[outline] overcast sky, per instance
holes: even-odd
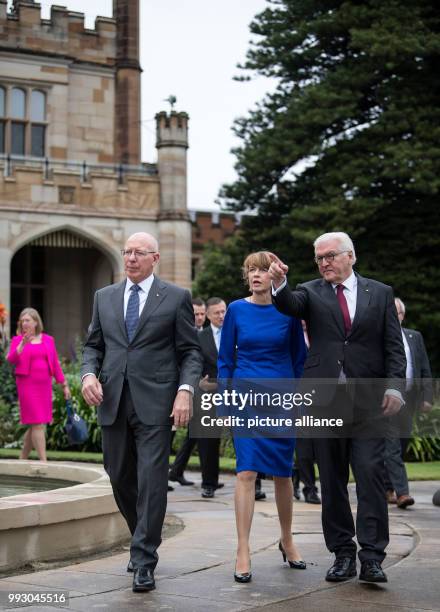
[[[235,64],[244,61],[250,35],[248,26],[254,15],[266,7],[266,0],[140,0],[141,8],[140,28],[141,38],[142,92],[142,125],[143,161],[156,161],[154,115],[161,110],[169,110],[169,105],[163,100],[173,93],[177,98],[176,110],[186,111],[190,116],[190,129],[188,204],[191,208],[212,208],[221,184],[234,179],[234,158],[230,153],[230,148],[236,144],[231,129],[234,118],[247,113],[270,87],[270,83],[262,78],[246,83],[233,81],[232,76],[239,74]],[[43,17],[49,17],[50,4],[59,4],[86,14],[86,27],[93,27],[96,15],[112,16],[112,0],[41,0]]]

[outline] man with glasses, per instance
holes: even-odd
[[[133,572],[133,591],[148,591],[155,588],[154,570],[158,560],[157,549],[160,545],[167,498],[167,481],[171,426],[187,427],[191,414],[192,394],[200,379],[202,362],[189,291],[163,281],[152,273],[160,258],[157,240],[147,233],[136,233],[129,237],[122,252],[127,279],[96,292],[92,318],[83,352],[82,379],[82,392],[87,404],[98,407],[98,421],[102,429],[102,442],[105,468],[109,476],[116,502],[127,523],[132,536],[128,571]]]
[[[355,528],[347,489],[350,463],[355,477],[358,502],[356,520],[356,535],[360,546],[359,557],[361,564],[360,580],[368,582],[386,582],[387,578],[381,567],[389,540],[388,516],[383,477],[384,438],[386,432],[381,424],[401,409],[406,363],[401,333],[391,287],[353,272],[356,257],[353,243],[347,234],[340,232],[322,234],[314,241],[315,259],[322,278],[299,284],[294,292],[289,289],[286,279],[288,267],[275,257],[270,269],[275,306],[282,312],[305,320],[310,337],[310,348],[304,367],[304,378],[317,379],[332,379],[335,383],[325,397],[320,400],[319,409],[330,414],[341,413],[351,416],[343,435],[316,439],[316,451],[321,483],[323,532],[328,549],[335,554],[336,560],[325,576],[327,581],[340,582],[356,576],[356,559]],[[383,385],[356,384],[354,403],[348,383],[350,379],[361,384],[363,379],[386,379]],[[364,424],[371,425],[371,418],[378,428],[373,434]]]

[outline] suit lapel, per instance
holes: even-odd
[[[362,277],[356,274],[357,280],[357,296],[355,316],[353,320],[352,326],[349,335],[353,333],[359,325],[369,305],[370,300],[371,296],[371,290],[368,281]]]
[[[134,341],[146,323],[148,319],[154,312],[166,296],[166,284],[161,281],[158,277],[155,277],[142,312],[134,335],[132,339],[132,343]]]
[[[345,336],[345,330],[343,317],[341,309],[334,290],[332,286],[329,282],[323,280],[321,283],[321,297],[331,311],[334,318],[342,334]]]
[[[124,318],[124,295],[126,283],[126,280],[125,280],[115,286],[111,298],[112,305],[122,333],[126,341],[128,342]]]

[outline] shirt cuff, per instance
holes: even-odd
[[[271,283],[272,291],[272,295],[275,296],[283,289],[286,287],[287,283],[287,279],[285,278],[282,284],[276,289],[274,287],[272,281]]]
[[[385,391],[385,395],[388,395],[393,396],[399,399],[400,400],[402,405],[405,405],[401,392],[395,389],[388,389]]]
[[[193,395],[194,395],[194,389],[191,385],[187,384],[183,384],[179,386],[178,391],[179,391],[183,390],[188,391]]]
[[[90,372],[85,374],[81,377],[81,383],[83,382],[86,377],[92,375],[96,377],[96,375],[94,373]]]

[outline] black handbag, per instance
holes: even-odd
[[[88,430],[88,426],[85,420],[81,416],[77,414],[70,399],[66,400],[67,421],[66,419],[65,429],[68,440],[71,445],[76,445],[84,443],[88,438],[89,434]]]

